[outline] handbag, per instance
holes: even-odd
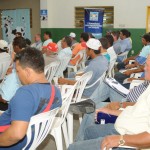
[[[90,113],[96,112],[95,111],[95,102],[90,99],[88,99],[78,102],[70,104],[69,111],[75,114]]]
[[[94,122],[97,124],[102,124],[115,123],[116,120],[118,116],[108,114],[100,112],[98,113],[97,114],[97,120]]]

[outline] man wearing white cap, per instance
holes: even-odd
[[[76,34],[72,32],[69,34],[69,35],[72,41],[71,46],[71,47],[75,44],[77,43],[76,38]]]
[[[8,43],[4,40],[0,40],[0,59],[1,61],[6,59],[7,58],[11,56],[8,54]]]
[[[102,55],[100,55],[100,51],[99,48],[101,45],[100,41],[96,39],[92,38],[88,40],[86,44],[87,45],[86,52],[88,56],[92,59],[87,67],[83,73],[79,75],[82,75],[87,72],[92,71],[93,73],[92,77],[87,84],[90,85],[96,81],[97,81],[97,80],[108,68],[108,62],[106,58]],[[87,97],[89,97],[93,94],[94,90],[98,87],[99,83],[97,83],[97,84],[88,89],[84,90],[83,95]],[[74,84],[76,81],[66,79],[62,78],[59,78],[58,81],[59,84]]]

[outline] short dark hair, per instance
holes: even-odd
[[[15,37],[13,41],[13,46],[17,46],[21,49],[26,47],[27,45],[26,40],[22,37]]]
[[[49,36],[50,39],[52,36],[52,35],[50,31],[46,31],[43,33]]]
[[[150,34],[148,33],[146,34],[145,34],[141,37],[143,38],[147,41],[145,42],[150,42]]]
[[[86,32],[82,32],[80,36],[81,39],[82,37],[84,41],[87,42],[89,39],[89,34]]]
[[[66,42],[69,47],[71,47],[72,42],[70,36],[65,36],[64,39],[65,43]]]
[[[32,68],[35,72],[40,73],[44,72],[44,67],[45,65],[43,56],[42,52],[36,49],[37,48],[30,47],[25,48],[23,51],[18,52],[15,57],[15,61],[14,59],[15,63],[16,61],[20,61],[19,62],[22,68],[28,67]]]
[[[127,37],[130,37],[128,36],[132,34],[130,33],[128,33],[130,32],[126,29],[123,29],[119,31],[122,32],[123,35]]]
[[[112,36],[113,35],[105,35],[105,38],[107,38],[108,42],[110,44],[110,48],[113,44],[114,40]]]
[[[105,37],[100,38],[99,40],[101,44],[104,49],[108,49],[108,39]]]
[[[100,50],[94,50],[88,47],[88,50],[92,50],[96,55],[99,54],[100,54]]]
[[[26,39],[26,45],[29,46],[31,45],[31,43],[30,39],[26,38],[25,41]]]
[[[16,34],[19,35],[21,37],[22,37],[22,33],[20,32],[16,32],[15,36]]]
[[[116,39],[119,39],[120,33],[120,31],[113,31],[110,33],[118,38]]]

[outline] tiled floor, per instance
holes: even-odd
[[[56,147],[55,142],[52,136],[50,135],[47,136],[47,137],[43,142],[37,149],[38,150],[57,150]],[[75,137],[79,127],[79,121],[77,116],[74,116],[74,139]],[[66,148],[63,140],[63,150],[66,150]]]

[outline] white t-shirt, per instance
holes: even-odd
[[[5,61],[7,58],[7,60],[10,59],[11,61],[11,58],[9,54],[5,52],[1,52],[3,53],[0,53],[0,61]]]
[[[129,106],[121,113],[117,119],[115,124],[115,128],[121,135],[128,134],[130,135],[137,134],[144,132],[146,132],[150,133],[150,84],[148,87],[138,99],[137,103],[133,106]]]
[[[44,41],[43,46],[47,46],[49,43],[53,42],[52,39],[47,39],[49,40]]]
[[[60,59],[66,57],[70,57],[70,60],[72,56],[72,52],[70,47],[69,47],[62,49],[58,54],[58,58]]]
[[[117,56],[114,50],[113,46],[112,46],[108,48],[107,51],[110,56],[110,63],[118,58],[117,57]]]

